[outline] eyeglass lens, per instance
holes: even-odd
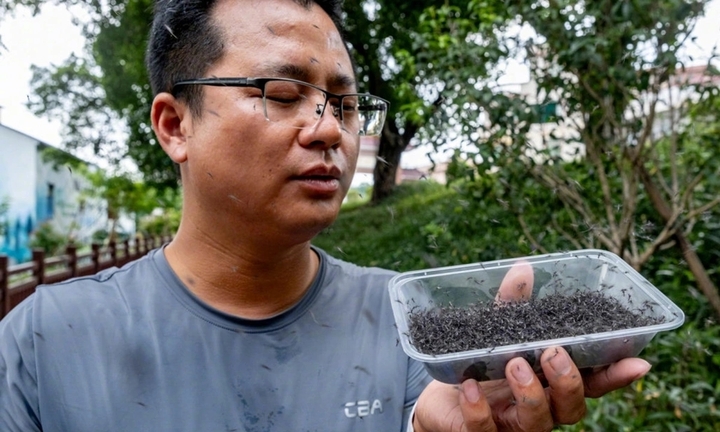
[[[291,127],[300,128],[313,128],[324,113],[335,116],[340,123],[343,130],[351,134],[366,135],[379,135],[386,115],[387,105],[383,100],[369,95],[355,95],[343,96],[342,100],[332,97],[326,101],[326,93],[317,88],[293,81],[274,80],[266,82],[264,90],[264,105],[266,118],[270,121],[284,124]]]

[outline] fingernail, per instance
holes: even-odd
[[[534,373],[526,362],[522,361],[516,361],[511,370],[513,376],[519,383],[523,385],[527,385],[531,383],[534,377]]]
[[[473,404],[479,401],[480,397],[478,386],[476,381],[471,379],[467,379],[462,383],[463,391],[466,398],[469,402]]]
[[[550,360],[550,364],[554,371],[559,375],[563,375],[569,372],[571,368],[571,365],[569,357],[567,353],[561,350],[559,350]]]
[[[648,362],[643,359],[637,359],[641,362],[645,364],[641,366],[641,367],[639,376],[643,376],[649,372],[652,367],[652,365]]]

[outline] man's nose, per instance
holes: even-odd
[[[325,147],[332,148],[337,146],[341,143],[343,136],[342,123],[340,117],[333,112],[333,107],[330,105],[330,113],[326,113],[328,105],[327,102],[324,104],[318,104],[316,107],[316,120],[313,126],[302,130],[300,140],[302,145],[321,145]]]
[[[330,117],[333,122],[338,124],[341,129],[343,128],[343,122],[341,118],[339,108],[330,104],[328,99],[323,103],[317,103],[315,109],[315,124],[312,126],[316,128],[323,119],[323,118]]]

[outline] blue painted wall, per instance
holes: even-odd
[[[73,236],[79,243],[87,243],[95,230],[106,227],[107,219],[103,203],[88,203],[81,209],[78,204],[82,189],[87,188],[87,180],[64,167],[56,167],[43,161],[40,150],[46,145],[33,138],[0,124],[0,201],[9,201],[9,211],[0,220],[5,234],[0,234],[0,253],[8,255],[15,262],[23,262],[31,259],[31,250],[29,244],[32,232],[43,222],[49,221],[59,233]]]
[[[8,255],[16,262],[26,261],[30,258],[31,252],[28,246],[28,221],[30,221],[30,229],[34,228],[36,220],[35,202],[36,175],[37,140],[15,131],[4,126],[0,125],[0,199],[9,202],[9,210],[2,221],[5,233],[0,240],[0,252]]]
[[[24,224],[20,219],[10,220],[6,220],[4,230],[4,236],[0,236],[2,243],[0,247],[0,253],[8,255],[14,262],[23,262],[31,259],[31,251],[28,245],[30,235],[34,227],[34,223],[30,215]]]

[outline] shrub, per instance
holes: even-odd
[[[68,238],[57,231],[53,224],[49,221],[41,223],[33,232],[29,243],[30,248],[42,248],[47,256],[53,256],[61,252],[66,247],[69,242]]]
[[[181,214],[180,209],[169,208],[165,208],[157,212],[143,218],[140,222],[138,227],[138,231],[149,237],[170,235],[176,232],[179,226]]]

